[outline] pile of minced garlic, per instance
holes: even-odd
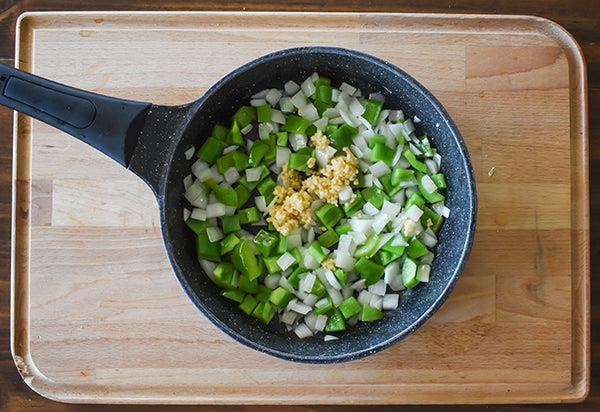
[[[279,185],[274,188],[275,199],[268,208],[269,217],[267,219],[279,232],[286,236],[301,225],[307,229],[313,222],[311,206],[314,200],[320,199],[325,202],[337,205],[340,191],[351,183],[357,183],[358,167],[358,160],[347,147],[343,148],[345,155],[335,156],[329,159],[326,165],[320,168],[315,168],[316,162],[313,156],[308,163],[309,169],[304,180],[299,172],[295,170],[290,170],[285,163],[282,168],[281,179],[284,186]],[[320,129],[310,139],[309,144],[319,150],[329,150],[329,140]]]

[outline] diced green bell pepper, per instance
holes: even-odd
[[[346,320],[353,316],[361,312],[362,308],[354,296],[350,296],[350,297],[346,299],[339,305],[339,309]]]
[[[343,216],[343,213],[340,208],[330,203],[326,203],[321,206],[315,210],[315,214],[317,217],[325,227],[330,228],[334,227],[339,221]]]
[[[222,154],[226,146],[225,143],[213,137],[209,137],[206,141],[200,148],[197,153],[197,157],[209,163],[214,164],[216,161]]]
[[[359,273],[361,277],[366,280],[365,284],[368,286],[376,283],[382,276],[385,270],[384,266],[380,265],[369,259],[365,257],[361,257],[356,264],[355,268]]]

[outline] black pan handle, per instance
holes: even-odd
[[[0,104],[40,120],[89,144],[112,158],[127,168],[149,109],[151,104],[119,99],[85,91],[53,82],[0,63]]]

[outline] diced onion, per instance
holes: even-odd
[[[263,173],[264,167],[265,166],[257,166],[259,167],[250,168],[246,169],[246,173],[247,181],[250,182],[254,182],[259,180],[262,173]]]
[[[283,270],[285,270],[290,267],[294,262],[295,264],[295,258],[288,252],[286,252],[278,258],[276,262],[277,262],[278,266]]]

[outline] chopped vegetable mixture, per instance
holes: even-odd
[[[197,151],[192,147],[185,153],[188,159],[197,156],[185,181],[185,196],[191,207],[184,210],[184,220],[195,234],[198,257],[205,272],[222,291],[222,296],[235,301],[241,311],[267,324],[275,318],[302,339],[324,331],[326,340],[338,339],[335,334],[360,321],[369,322],[382,320],[385,311],[398,308],[402,290],[428,282],[439,230],[450,211],[445,205],[446,177],[440,171],[441,157],[425,135],[418,135],[416,126],[420,121],[416,116],[409,120],[399,108],[384,109],[385,97],[379,93],[365,94],[346,82],[334,88],[329,79],[314,73],[299,84],[291,80],[280,89],[266,89],[254,95],[248,104],[238,109],[228,126],[215,125],[212,133]]]

